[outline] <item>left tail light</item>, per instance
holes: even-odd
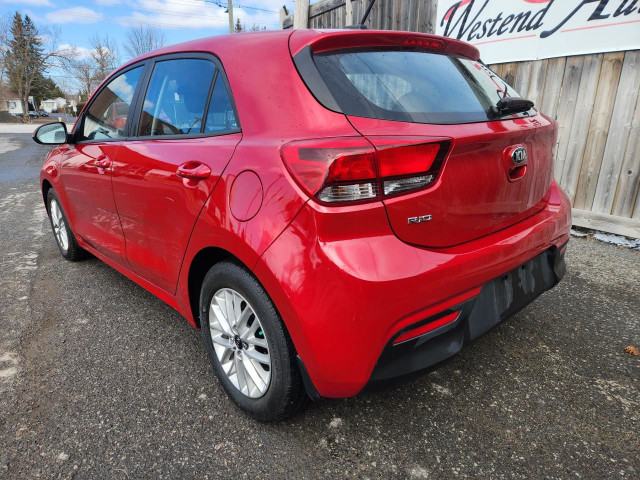
[[[338,137],[325,139],[297,141],[286,144],[281,148],[281,155],[285,165],[300,187],[309,195],[324,203],[330,204],[372,201],[387,196],[405,193],[427,187],[435,181],[442,162],[450,146],[450,140],[427,141],[423,139],[416,139],[385,137],[373,137],[368,140],[363,137]]]

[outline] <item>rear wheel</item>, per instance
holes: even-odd
[[[229,262],[222,262],[213,266],[207,274],[202,285],[200,301],[200,321],[204,343],[215,372],[226,391],[236,404],[253,417],[262,421],[277,421],[292,415],[304,404],[306,397],[292,342],[273,303],[259,282],[242,266]]]
[[[62,255],[66,259],[70,261],[77,261],[87,257],[87,252],[79,246],[71,229],[69,223],[58,198],[52,188],[47,192],[47,209],[55,240]]]

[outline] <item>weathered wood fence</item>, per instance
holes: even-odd
[[[640,50],[621,52],[585,55],[491,65],[493,69],[523,96],[532,100],[541,111],[559,123],[558,142],[556,146],[555,177],[572,200],[574,225],[640,238],[640,94]],[[377,0],[366,23],[369,29],[403,30],[433,33],[435,29],[437,0]],[[308,0],[296,0],[296,11],[308,11],[308,20],[300,17],[296,22],[296,28],[340,28],[360,21],[368,0],[322,0],[309,6]],[[294,28],[294,15],[281,15],[283,28]]]

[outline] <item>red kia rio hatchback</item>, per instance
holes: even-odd
[[[62,122],[41,126],[33,135],[37,142],[57,145],[45,161],[41,175],[42,192],[59,249],[66,259],[75,261],[91,253],[168,303],[200,330],[214,370],[226,392],[245,411],[261,421],[279,420],[293,413],[310,397],[350,397],[370,384],[424,369],[444,360],[555,285],[565,273],[564,253],[570,226],[570,203],[553,179],[553,152],[557,127],[481,62],[476,48],[456,40],[408,32],[303,30],[265,32],[208,38],[158,50],[131,61],[108,77],[88,102],[70,133]]]

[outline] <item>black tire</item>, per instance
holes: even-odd
[[[233,262],[224,261],[213,266],[206,275],[202,285],[200,299],[200,323],[203,340],[215,373],[227,393],[239,407],[256,420],[267,422],[279,421],[291,416],[303,406],[308,398],[304,389],[302,378],[297,364],[296,353],[290,337],[273,303],[262,286],[246,268]],[[209,323],[209,310],[214,294],[224,288],[233,289],[245,298],[259,318],[268,346],[271,357],[271,381],[265,394],[259,398],[250,398],[238,390],[224,372],[213,346]]]
[[[71,229],[65,213],[57,196],[53,189],[49,189],[47,196],[46,206],[55,241],[63,257],[68,260],[74,262],[87,258],[89,256],[88,252],[79,246],[77,242],[74,234]],[[63,220],[68,242],[67,249],[62,245],[56,234],[56,229],[52,215],[52,203],[55,202],[59,210]]]

